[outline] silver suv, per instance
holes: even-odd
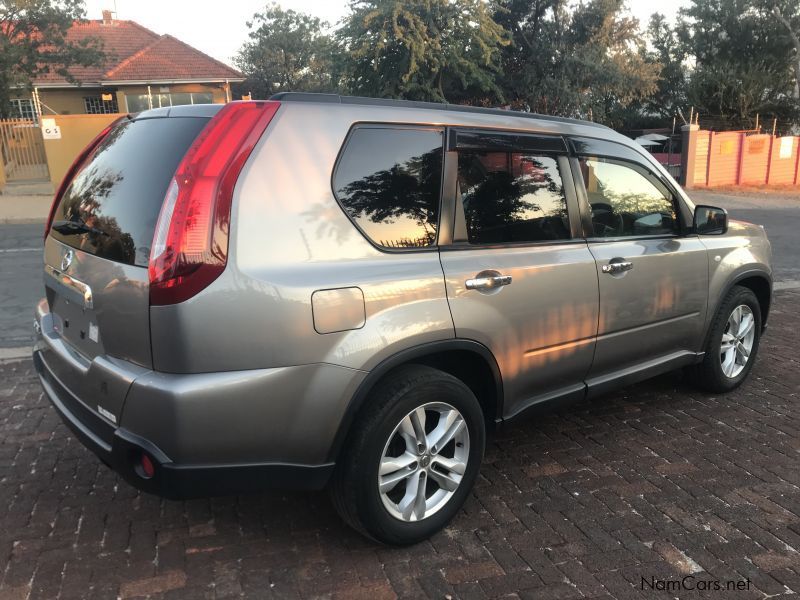
[[[417,542],[443,527],[457,512],[478,475],[488,429],[509,419],[534,413],[544,406],[579,400],[682,366],[706,389],[721,393],[739,386],[752,367],[772,297],[770,246],[762,227],[731,221],[723,209],[694,205],[664,169],[631,140],[593,123],[497,110],[321,95],[283,94],[266,101],[156,109],[120,119],[93,141],[72,167],[55,198],[46,233],[44,275],[46,296],[36,309],[34,361],[47,396],[76,436],[136,488],[171,498],[237,493],[275,486],[315,489],[329,486],[336,507],[347,522],[373,539],[396,544]]]

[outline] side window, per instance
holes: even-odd
[[[657,185],[646,174],[645,170],[628,164],[600,158],[582,157],[580,160],[581,170],[591,210],[593,232],[596,237],[609,237],[655,235],[667,235],[679,233],[679,224],[674,201],[668,191]]]
[[[458,165],[458,184],[464,211],[468,240],[471,245],[522,242],[534,242],[569,239],[570,233],[565,194],[556,158],[526,153],[489,151],[459,150]]]
[[[335,171],[333,184],[336,197],[347,214],[374,244],[387,248],[409,248],[428,247],[435,244],[438,225],[443,153],[443,131],[434,129],[359,127],[351,133]]]

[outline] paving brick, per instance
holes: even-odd
[[[752,589],[735,597],[796,596],[800,591],[800,401],[800,368],[795,349],[795,315],[800,313],[800,292],[777,293],[770,326],[749,381],[729,395],[703,395],[674,373],[526,422],[511,424],[490,437],[481,476],[464,509],[445,530],[424,543],[408,548],[379,547],[344,527],[322,493],[272,492],[248,496],[172,502],[141,494],[123,482],[70,435],[42,395],[30,360],[0,364],[0,599],[153,597],[158,599],[327,597],[334,598],[642,598],[642,577],[673,581],[691,572],[699,578],[752,582]],[[680,598],[698,597],[684,589]]]

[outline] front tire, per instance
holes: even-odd
[[[485,426],[481,407],[471,390],[460,380],[444,372],[423,365],[409,365],[398,368],[378,384],[367,399],[367,406],[360,416],[337,464],[331,487],[331,495],[337,511],[348,524],[368,537],[387,544],[400,545],[412,544],[426,539],[444,527],[458,511],[470,492],[478,473],[485,446]]]
[[[703,362],[694,369],[693,378],[697,386],[709,392],[722,393],[730,391],[738,387],[748,375],[754,364],[758,351],[762,326],[760,305],[756,296],[749,288],[735,285],[721,303],[711,325]]]

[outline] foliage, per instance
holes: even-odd
[[[748,123],[755,114],[775,116],[782,120],[792,120],[796,115],[796,102],[788,92],[790,85],[788,81],[776,86],[779,76],[769,64],[760,61],[744,65],[732,61],[718,60],[712,65],[699,65],[693,73],[687,89],[687,102],[702,114],[713,115],[727,120],[734,126],[738,124],[742,126]]]
[[[500,66],[500,48],[509,44],[509,36],[492,17],[489,3],[482,0],[354,0],[351,5],[351,12],[336,36],[344,49],[347,65],[347,84],[354,93],[380,97],[390,97],[423,100],[457,102],[478,97],[489,102],[503,101],[503,94],[496,81]]]
[[[800,3],[795,0],[762,0],[759,8],[770,12],[781,26],[784,34],[789,38],[793,51],[793,56],[791,60],[792,66],[794,73],[794,98],[800,101]]]
[[[693,106],[702,114],[709,114],[735,125],[748,123],[755,115],[774,116],[785,122],[796,122],[800,114],[797,85],[800,80],[800,39],[792,40],[800,34],[800,5],[794,0],[692,0],[692,4],[682,11],[678,24],[671,30],[663,21],[656,27],[651,19],[650,40],[660,39],[669,51],[662,53],[663,101],[668,108],[678,105]],[[668,69],[682,63],[687,74],[682,83],[673,70]],[[784,22],[776,18],[776,13],[782,17]]]
[[[254,97],[268,97],[275,93],[283,91],[300,91],[313,92],[332,91],[335,86],[332,79],[332,40],[323,32],[329,25],[315,17],[292,10],[283,10],[278,4],[271,4],[261,13],[255,14],[252,21],[247,22],[250,40],[243,45],[234,61],[237,67],[247,76],[247,80],[241,85],[241,89],[252,93]]]
[[[504,51],[504,88],[515,106],[527,107],[536,112],[595,119],[617,126],[624,110],[633,103],[649,96],[656,90],[659,65],[646,59],[637,21],[625,14],[622,0],[590,0],[571,9],[563,0],[509,0],[503,4],[504,11],[497,14],[497,20],[513,33],[514,45]]]
[[[30,88],[32,80],[48,72],[54,72],[73,82],[74,78],[69,69],[73,66],[90,66],[102,64],[104,57],[100,43],[97,39],[89,38],[76,42],[67,40],[66,35],[73,22],[84,18],[84,0],[0,0],[0,116],[6,115],[9,109],[9,100],[15,88]]]
[[[646,112],[664,117],[671,117],[687,106],[686,90],[687,80],[687,63],[688,59],[686,46],[681,41],[663,15],[656,13],[651,16],[648,26],[647,33],[651,48],[646,56],[651,63],[660,65],[661,70],[656,91],[643,103],[643,107]]]
[[[506,104],[515,109],[590,119],[621,128],[663,123],[692,106],[702,113],[737,123],[748,121],[757,113],[765,117],[776,116],[785,123],[800,123],[800,2],[796,0],[692,0],[672,26],[663,15],[654,14],[644,29],[626,10],[622,0],[462,0],[351,0],[350,11],[334,33],[328,34],[327,25],[310,16],[270,6],[251,23],[250,41],[244,45],[237,60],[257,98],[282,90],[329,91],[369,96],[439,101],[488,106]]]

